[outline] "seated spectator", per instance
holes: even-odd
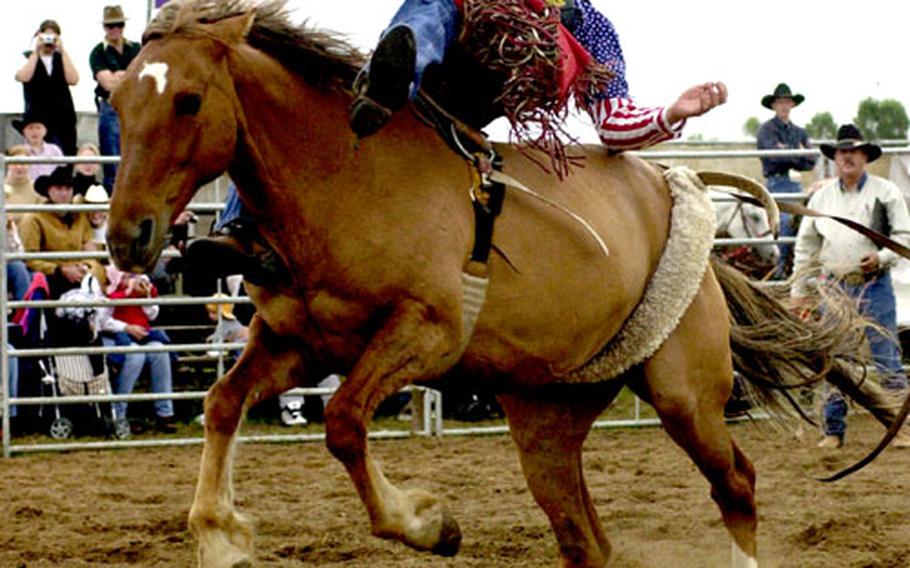
[[[233,304],[221,304],[211,303],[206,305],[209,319],[217,325],[213,334],[208,337],[206,341],[212,343],[246,343],[249,337],[248,328],[238,321],[233,312]],[[285,426],[304,426],[309,423],[304,413],[305,397],[288,391],[279,395],[280,419]],[[317,384],[318,388],[337,388],[340,384],[340,376],[332,374],[326,377]],[[332,394],[320,395],[322,409],[327,404]],[[214,298],[228,298],[227,294],[214,294]],[[232,353],[235,359],[240,354]],[[316,411],[312,414],[322,414]]]
[[[47,128],[45,124],[45,119],[36,111],[32,110],[25,113],[22,120],[13,120],[12,125],[25,139],[29,157],[57,157],[63,155],[61,148],[53,143],[46,142]],[[29,166],[29,176],[32,181],[36,181],[38,177],[50,174],[58,167],[54,164],[33,164]]]
[[[34,45],[32,50],[25,52],[26,62],[15,74],[15,79],[23,84],[23,89],[26,111],[35,110],[46,118],[45,126],[48,130],[47,140],[57,145],[68,155],[73,155],[76,151],[76,116],[70,86],[78,84],[79,74],[64,47],[59,24],[53,20],[45,20],[40,25],[34,36]]]
[[[209,319],[216,324],[215,331],[205,341],[212,343],[244,343],[248,340],[249,334],[248,328],[238,321],[233,312],[233,304],[221,304],[211,303],[205,305]],[[227,294],[219,293],[214,295],[214,298],[228,298]]]
[[[86,250],[94,250],[101,251],[106,250],[106,235],[109,213],[106,211],[91,211],[86,213],[92,232],[92,237],[86,246]],[[87,188],[85,194],[79,198],[79,202],[83,203],[97,205],[109,203],[109,197],[103,186],[98,183]]]
[[[91,226],[86,215],[72,212],[61,212],[44,211],[25,214],[19,225],[19,232],[26,252],[54,252],[83,251],[92,238]],[[37,259],[27,261],[27,265],[30,270],[43,273],[47,278],[52,298],[59,298],[62,293],[79,285],[87,274],[92,273],[102,283],[106,282],[105,270],[98,261],[90,259],[68,260],[54,260]],[[55,169],[52,174],[39,177],[35,182],[35,191],[46,199],[47,204],[68,204],[72,202],[73,196],[71,168],[62,166]]]
[[[73,181],[74,193],[78,195],[85,195],[89,187],[93,185],[100,184],[100,172],[101,168],[100,163],[89,162],[74,164],[75,173]],[[81,145],[76,154],[79,157],[101,156],[98,147],[94,144],[89,142]]]
[[[4,185],[4,192],[7,205],[31,205],[40,203],[42,199],[40,195],[35,192],[33,182],[29,175],[29,165],[21,164],[7,163]],[[25,145],[16,145],[7,149],[5,153],[7,157],[29,156],[29,148]],[[23,215],[19,213],[10,215],[17,224]]]
[[[7,169],[4,187],[5,198],[8,205],[27,205],[39,203],[41,198],[34,190],[33,184],[28,175],[28,166],[24,164],[7,164]],[[31,281],[31,276],[23,260],[7,261],[7,268],[8,290],[12,299],[21,300],[28,289]],[[20,253],[25,251],[21,241],[16,224],[21,218],[23,214],[7,214],[6,218],[7,236],[7,253]],[[28,156],[28,148],[23,145],[10,147],[6,152],[6,156]]]
[[[8,286],[8,296],[14,300],[22,300],[31,285],[31,275],[24,261],[20,260],[8,260],[6,264],[6,270]],[[11,218],[7,216],[6,225],[7,232],[6,237],[7,253],[23,253],[24,249],[15,224]]]
[[[170,340],[166,333],[151,327],[151,321],[158,317],[159,305],[129,306],[106,307],[101,309],[100,322],[103,343],[108,346],[124,346],[137,345],[152,346],[169,344]],[[152,393],[172,393],[171,355],[165,352],[155,353],[138,353],[112,354],[108,357],[112,374],[112,387],[115,394],[131,394],[145,366],[149,368]],[[109,284],[106,295],[112,299],[141,298],[157,298],[157,290],[147,276],[124,273],[109,265]],[[154,406],[156,415],[155,429],[163,433],[176,433],[172,400],[156,400]],[[113,402],[114,412],[117,420],[127,420],[127,402]],[[145,429],[137,422],[131,425],[132,433],[139,433]]]

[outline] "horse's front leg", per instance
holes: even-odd
[[[303,373],[303,360],[299,353],[271,332],[258,316],[251,321],[249,341],[241,357],[231,370],[212,386],[205,399],[205,442],[194,502],[190,511],[188,522],[197,539],[197,557],[199,566],[207,568],[238,568],[252,565],[253,539],[252,525],[234,509],[232,481],[233,452],[235,437],[244,411],[248,406],[296,386]]]
[[[384,538],[397,539],[416,549],[429,550],[442,555],[454,555],[458,550],[461,537],[458,525],[435,497],[423,490],[400,490],[389,482],[369,455],[367,441],[367,424],[378,405],[387,397],[416,380],[437,375],[451,367],[457,355],[461,332],[457,314],[446,317],[440,310],[412,300],[399,305],[383,328],[374,336],[358,363],[328,404],[325,414],[327,445],[332,454],[344,464],[369,514],[372,534]]]

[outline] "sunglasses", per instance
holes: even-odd
[[[104,27],[109,29],[122,28],[125,26],[125,22],[119,22],[115,23],[110,23],[104,24]]]

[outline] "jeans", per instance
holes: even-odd
[[[849,296],[860,299],[860,311],[883,327],[890,336],[886,336],[874,329],[867,329],[866,334],[882,387],[891,391],[899,391],[908,388],[908,379],[903,369],[900,348],[897,342],[896,302],[890,274],[886,273],[863,286],[844,286]],[[847,406],[840,391],[832,389],[828,396],[824,409],[825,433],[843,437],[846,427]]]
[[[102,156],[118,156],[120,151],[120,128],[118,115],[111,105],[106,101],[101,100],[98,104],[99,115],[98,120],[98,132],[99,148]],[[117,164],[103,164],[103,184],[109,195],[112,193],[118,166]]]
[[[775,176],[766,178],[769,192],[774,193],[802,193],[803,190],[800,183],[793,181],[786,175],[781,176]],[[780,217],[780,236],[787,237],[791,237],[796,235],[798,227],[795,226],[793,217],[788,213],[781,212]],[[782,278],[786,277],[786,265],[792,254],[793,245],[789,244],[780,244],[780,256],[777,269],[777,275]]]
[[[29,288],[31,283],[31,274],[28,270],[24,261],[8,261],[6,269],[7,273],[8,289],[12,296],[12,300],[22,300]]]
[[[11,355],[8,359],[9,363],[9,398],[15,398],[18,396],[19,374],[19,358]],[[9,406],[9,414],[11,418],[17,416],[17,406]],[[14,347],[7,345],[8,352],[14,351]]]
[[[425,71],[432,63],[440,64],[443,60],[450,42],[454,39],[459,12],[452,0],[406,0],[393,17],[387,29],[400,25],[406,25],[414,34],[416,45],[416,58],[415,73],[410,94],[411,98],[415,97]]]
[[[172,393],[172,379],[170,357],[167,352],[159,353],[126,353],[121,369],[112,377],[112,386],[114,394],[130,394],[140,376],[145,365],[149,366],[151,382],[151,389],[153,393]],[[153,402],[157,417],[170,417],[174,416],[173,402],[169,400],[157,400]],[[126,417],[127,403],[122,401],[112,403],[115,415],[119,419]],[[102,340],[105,346],[115,346],[115,341],[112,337],[102,336]],[[159,342],[149,342],[148,346],[163,345]]]
[[[216,223],[213,228],[216,231],[220,229],[232,221],[242,216],[249,217],[249,213],[243,205],[240,199],[235,185],[231,182],[228,187],[223,210]]]

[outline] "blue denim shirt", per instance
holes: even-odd
[[[792,123],[785,123],[776,116],[761,126],[757,136],[757,149],[783,149],[778,145],[782,143],[785,148],[792,149],[809,148],[811,147],[806,130]],[[815,164],[817,158],[813,157],[785,157],[761,158],[764,177],[788,175],[789,170],[806,171],[811,170]]]

